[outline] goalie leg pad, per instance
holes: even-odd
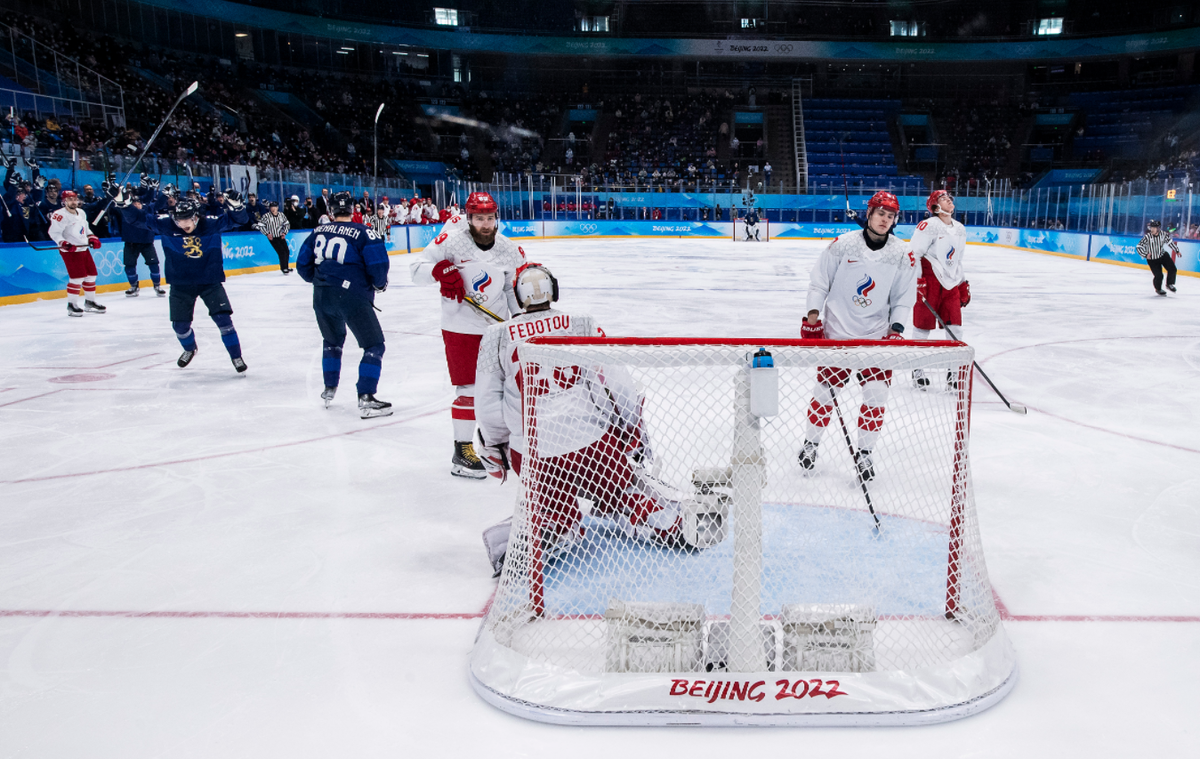
[[[512,528],[512,518],[511,517],[484,530],[482,536],[487,554],[494,571],[493,577],[497,577],[501,574]]]

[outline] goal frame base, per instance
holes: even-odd
[[[771,242],[770,227],[770,221],[764,217],[760,219],[758,226],[760,227],[760,238],[756,240],[746,240],[745,233],[744,217],[738,217],[733,220],[733,232],[732,241],[737,242]]]

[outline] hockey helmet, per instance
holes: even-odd
[[[354,214],[355,203],[351,193],[347,191],[342,191],[334,194],[328,207],[332,216],[350,216]]]
[[[60,194],[60,199],[64,202],[69,199],[73,198],[78,199],[79,197],[78,193],[73,190],[65,190]]]
[[[895,213],[899,213],[900,210],[898,200],[894,194],[884,191],[879,191],[872,196],[868,202],[867,206],[868,210],[868,215],[876,208],[882,208],[890,210]]]
[[[170,211],[171,215],[174,220],[179,221],[190,219],[196,219],[200,214],[200,204],[189,196],[179,200],[175,206]]]
[[[1152,219],[1147,222],[1147,228],[1161,228],[1160,222],[1156,219]]]
[[[486,192],[473,192],[469,196],[466,202],[466,213],[469,215],[479,213],[496,213],[499,208],[490,194]]]
[[[942,197],[952,197],[949,192],[943,189],[939,189],[932,192],[927,199],[926,206],[930,214],[936,214],[935,208]]]
[[[546,267],[536,263],[527,263],[518,269],[515,277],[514,290],[516,298],[522,309],[527,309],[532,306],[552,303],[557,301],[559,297],[559,287],[556,279]]]

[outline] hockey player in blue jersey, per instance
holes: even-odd
[[[354,200],[349,192],[338,192],[328,202],[333,221],[316,227],[302,245],[297,256],[296,268],[303,279],[314,284],[313,306],[323,341],[323,366],[324,388],[321,397],[329,408],[339,383],[342,351],[348,327],[364,352],[360,362],[357,388],[360,417],[365,418],[391,415],[393,411],[391,404],[375,398],[385,346],[383,332],[373,309],[374,294],[386,290],[389,264],[386,248],[381,238],[368,226],[350,221],[354,212]]]
[[[220,331],[222,340],[238,373],[246,372],[247,366],[242,357],[239,339],[231,318],[233,311],[223,285],[225,278],[222,253],[222,233],[247,222],[248,217],[238,192],[230,191],[224,194],[225,210],[202,214],[200,204],[190,198],[180,199],[169,214],[155,214],[150,209],[132,207],[132,200],[121,189],[113,203],[121,210],[122,222],[159,234],[165,256],[165,275],[170,284],[169,309],[173,328],[184,350],[177,362],[178,367],[186,367],[197,354],[197,344],[192,325],[196,299],[203,300]]]
[[[744,217],[745,239],[748,241],[752,240],[756,241],[760,241],[758,224],[760,219],[758,210],[753,207],[749,207],[744,212]]]

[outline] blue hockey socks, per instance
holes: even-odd
[[[384,344],[380,343],[366,349],[359,365],[359,378],[357,384],[357,391],[359,395],[376,393],[381,370],[382,357],[385,350]]]
[[[161,277],[159,264],[149,266],[151,279],[153,287],[158,288],[161,283]],[[132,277],[136,278],[136,274],[133,274]]]
[[[220,330],[222,341],[232,359],[240,358],[242,354],[237,333],[232,322],[230,315],[226,314],[218,314],[211,317]]]
[[[139,284],[136,267],[136,265],[131,267],[125,267],[124,271],[131,288],[137,288]]]
[[[179,321],[181,322],[172,322],[172,326],[178,338],[181,345],[185,351],[195,351],[197,348],[194,332],[191,326],[191,322]]]
[[[322,365],[323,377],[325,387],[334,388],[338,387],[340,376],[341,366],[342,346],[323,345]]]

